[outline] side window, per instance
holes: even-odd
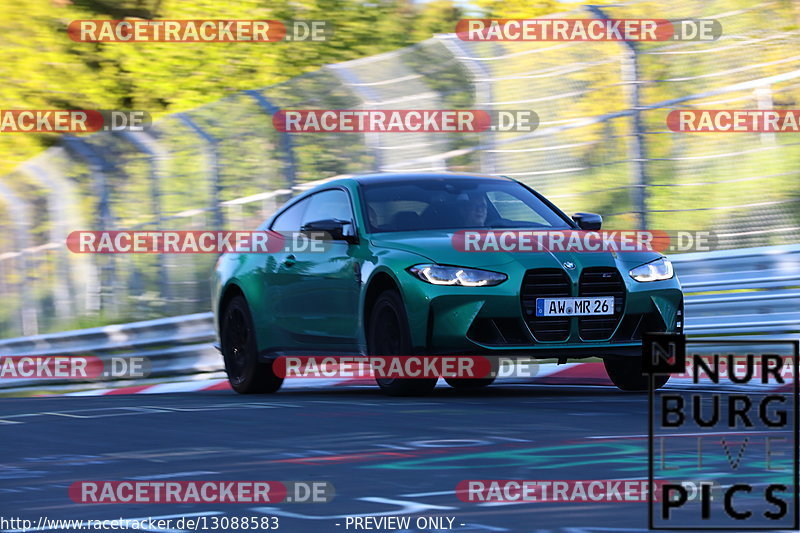
[[[271,227],[272,231],[285,232],[291,232],[300,230],[302,218],[305,211],[309,204],[309,199],[306,199],[292,206],[279,215],[274,221]]]
[[[353,232],[354,229],[352,225],[353,219],[349,195],[345,191],[336,189],[325,191],[315,194],[309,198],[309,205],[302,218],[301,226],[308,223],[321,220],[334,219],[350,222],[349,231]]]

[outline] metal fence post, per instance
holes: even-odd
[[[18,273],[22,273],[18,283],[18,296],[20,300],[18,320],[17,326],[23,335],[33,335],[38,333],[38,323],[36,306],[32,295],[33,281],[30,270],[30,263],[26,255],[31,245],[30,231],[32,226],[29,206],[12,190],[0,181],[0,197],[7,199],[7,207],[12,215],[12,223],[14,227],[12,239],[15,247],[18,251]]]
[[[97,230],[102,231],[107,231],[113,228],[114,222],[110,202],[110,195],[105,174],[113,169],[113,165],[98,153],[87,143],[82,139],[70,136],[65,136],[61,139],[66,149],[71,151],[86,161],[89,165],[91,181],[95,196],[98,200],[98,209]],[[116,294],[116,277],[115,258],[114,254],[109,254],[100,270],[99,280],[96,287],[91,287],[91,279],[87,279],[88,295],[97,294],[97,300],[92,301],[91,296],[87,303],[87,309],[110,310],[112,315],[116,315],[119,309]],[[111,290],[111,294],[107,294],[104,288],[104,278],[107,285]]]
[[[464,44],[460,39],[447,36],[438,36],[441,42],[450,52],[454,60],[460,63],[472,77],[477,107],[484,105],[488,108],[494,105],[491,77],[491,72],[484,62],[470,59]],[[497,162],[496,157],[492,150],[494,149],[494,133],[490,131],[482,132],[484,139],[481,143],[482,147],[479,154],[480,158],[481,172],[488,174],[497,174]]]
[[[71,184],[62,176],[54,172],[49,168],[40,164],[34,159],[22,164],[19,169],[27,175],[48,188],[47,202],[49,217],[49,238],[52,243],[66,243],[67,229],[73,226],[69,211],[74,207],[74,197]],[[53,288],[55,319],[67,319],[75,308],[75,304],[73,299],[74,289],[67,249],[63,245],[55,250],[56,261],[55,274],[56,281],[52,284]]]
[[[631,139],[628,145],[628,151],[633,170],[632,198],[633,208],[637,219],[638,229],[645,230],[648,224],[646,207],[648,179],[646,166],[647,162],[645,143],[645,135],[641,115],[640,85],[637,43],[632,41],[621,41],[625,48],[622,60],[621,69],[622,82],[627,94],[628,106],[631,110]],[[588,5],[584,6],[599,18],[607,21],[610,17],[598,6]]]
[[[360,86],[357,79],[354,74],[341,65],[331,64],[322,67],[332,72],[353,94],[354,92],[365,105],[371,102],[379,101],[378,95],[373,90],[368,87]],[[383,158],[380,149],[381,144],[378,132],[364,132],[364,139],[365,143],[372,153],[373,157],[375,171],[381,171],[383,168]]]
[[[165,163],[168,157],[167,153],[153,137],[141,132],[134,132],[125,130],[119,134],[130,142],[138,149],[147,154],[150,164],[151,196],[151,209],[155,218],[156,229],[162,229],[164,220],[161,203],[161,181],[166,174]],[[165,254],[156,254],[156,259],[159,276],[159,291],[162,297],[167,301],[170,297],[169,277],[166,266]]]
[[[296,184],[296,161],[294,155],[294,147],[289,132],[279,132],[282,151],[282,159],[284,163],[284,172],[287,182],[288,188],[294,188]],[[252,97],[264,111],[273,117],[280,109],[271,102],[260,92],[256,90],[247,90],[243,92]]]
[[[210,197],[216,229],[223,229],[225,223],[221,203],[221,196],[222,188],[219,173],[219,168],[218,143],[217,139],[203,129],[185,113],[181,113],[177,115],[183,123],[200,137],[204,141],[205,149],[203,149],[207,163],[207,172]]]
[[[774,102],[773,99],[773,93],[770,85],[766,84],[763,86],[755,89],[753,92],[754,97],[756,101],[757,109],[762,110],[772,110]],[[762,144],[769,144],[774,145],[776,141],[776,136],[774,132],[759,133],[760,139]]]

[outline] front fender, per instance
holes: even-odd
[[[366,349],[365,329],[363,317],[367,316],[367,295],[372,282],[382,274],[389,276],[398,290],[405,307],[410,329],[412,346],[417,350],[424,350],[427,344],[427,328],[430,303],[430,299],[422,292],[415,288],[415,282],[422,283],[405,269],[419,263],[431,262],[429,259],[406,251],[391,249],[379,249],[375,253],[371,261],[364,264],[362,268],[362,279],[365,280],[361,300],[362,336],[361,343]]]
[[[268,345],[268,327],[265,319],[268,315],[265,304],[267,300],[263,280],[265,264],[270,260],[267,254],[226,254],[221,257],[212,279],[214,298],[214,317],[216,337],[219,343],[219,316],[223,299],[229,290],[234,286],[238,288],[244,296],[248,304],[254,322],[257,346],[260,351]]]

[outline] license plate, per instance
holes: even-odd
[[[606,297],[579,297],[557,298],[537,298],[536,303],[536,316],[540,317],[557,316],[578,316],[611,315],[614,313],[614,296]]]

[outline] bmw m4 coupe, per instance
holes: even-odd
[[[273,253],[230,253],[221,255],[213,277],[214,310],[220,349],[230,384],[239,393],[275,392],[284,380],[274,371],[274,360],[283,355],[453,355],[520,356],[566,360],[601,357],[611,381],[623,390],[646,390],[648,377],[641,373],[641,345],[644,332],[682,332],[683,293],[669,261],[656,251],[521,250],[497,248],[466,251],[458,244],[466,232],[535,230],[576,232],[601,229],[601,216],[582,212],[570,217],[537,192],[511,178],[456,174],[375,174],[332,180],[294,197],[258,229],[298,235],[321,231],[328,235],[322,250],[286,249]],[[437,378],[377,378],[378,385],[391,395],[420,394],[434,389]],[[481,379],[447,378],[452,387],[472,388],[489,384],[492,377]],[[668,376],[654,378],[657,387],[666,383]]]

